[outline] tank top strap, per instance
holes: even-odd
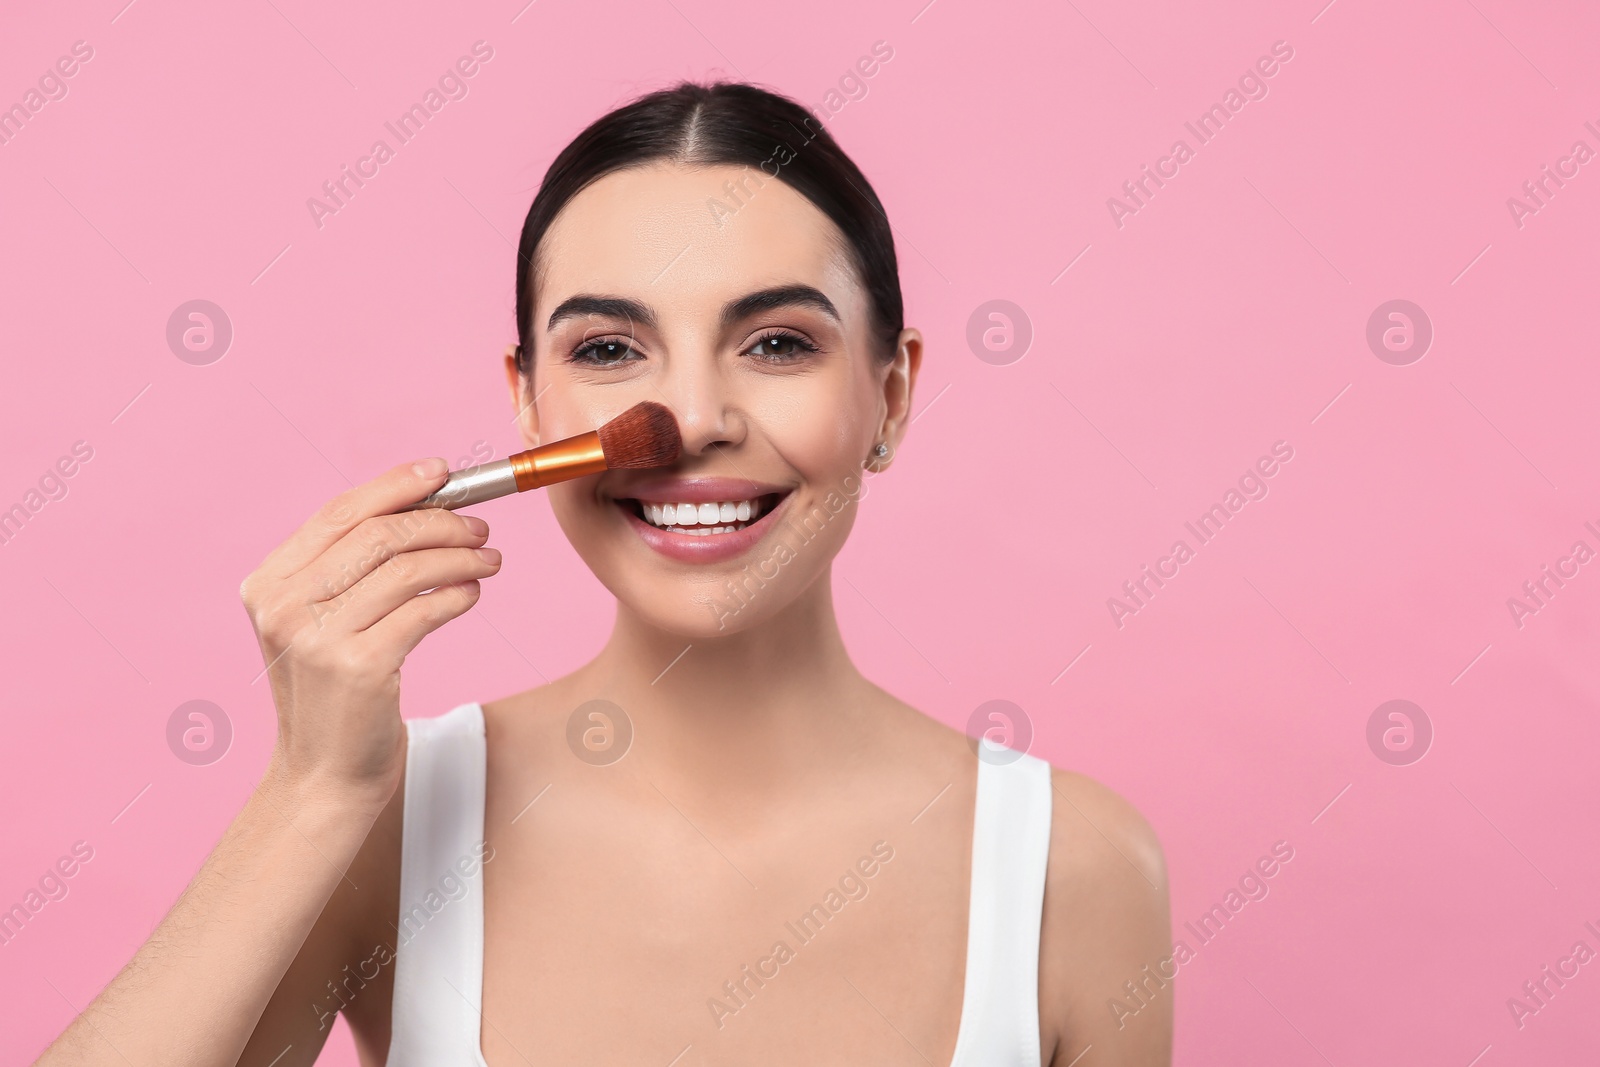
[[[1041,1067],[1041,1040],[1038,1001],[1038,972],[1042,908],[1051,831],[1052,795],[1051,766],[1039,757],[983,743],[980,751],[974,820],[967,957],[963,1009],[952,1067]]]
[[[483,948],[482,866],[488,849],[484,841],[485,731],[481,705],[465,704],[437,717],[407,720],[408,744],[404,789],[401,870],[389,1067],[464,1067],[481,1064],[480,1037]]]

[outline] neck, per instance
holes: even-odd
[[[655,770],[688,776],[707,775],[726,783],[733,771],[752,782],[837,756],[841,737],[847,737],[873,687],[858,672],[844,647],[833,610],[830,568],[779,615],[734,634],[692,640],[656,627],[622,604],[606,648],[583,670],[591,679],[590,691],[619,704],[634,722],[640,754]]]

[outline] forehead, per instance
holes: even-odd
[[[843,235],[831,220],[800,193],[754,168],[660,163],[614,172],[590,184],[563,207],[540,244],[535,326],[557,303],[577,293],[629,296],[670,312],[713,307],[749,292],[775,285],[801,283],[815,286],[829,296],[848,322],[864,314],[864,299]]]

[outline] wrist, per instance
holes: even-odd
[[[374,820],[393,796],[399,779],[381,778],[360,779],[337,775],[314,769],[308,771],[291,766],[280,749],[275,748],[256,791],[265,793],[267,800],[284,813],[329,814],[345,818],[365,816]]]

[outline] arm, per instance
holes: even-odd
[[[307,938],[374,820],[370,800],[301,786],[273,768],[259,785],[187,889],[131,961],[43,1055],[41,1067],[71,1064],[220,1064],[237,1062],[262,1010],[304,943],[306,959],[326,958],[331,969],[344,948],[327,923],[316,942]],[[312,1063],[321,1044],[320,1037],[304,1059],[281,1061]]]
[[[279,733],[265,776],[183,895],[134,957],[40,1059],[45,1067],[72,1064],[196,1067],[238,1063],[249,1043],[250,1059],[269,1064],[285,1047],[263,1048],[268,1041],[293,1045],[277,1066],[312,1062],[327,1033],[309,1007],[311,990],[338,976],[357,948],[358,921],[374,915],[378,876],[363,898],[347,872],[393,797],[403,772],[406,733],[398,711],[399,671],[406,654],[429,633],[475,604],[479,579],[498,570],[498,555],[478,556],[488,526],[440,509],[393,515],[391,511],[441,486],[446,465],[440,460],[430,469],[403,465],[332,500],[268,557],[240,588],[268,666]],[[382,867],[383,839],[365,851],[369,867]],[[261,1041],[250,1041],[271,1000]]]
[[[332,896],[268,1001],[238,1063],[255,1067],[295,1067],[313,1064],[330,1032],[337,1013],[342,1013],[350,1025],[363,1064],[383,1064],[388,1052],[398,909],[404,779],[372,827],[354,861],[333,889]]]
[[[1151,827],[1126,800],[1085,776],[1053,769],[1052,835],[1041,935],[1040,985],[1041,1023],[1056,1036],[1053,1067],[1167,1067],[1171,1064],[1175,965],[1173,961],[1166,868],[1160,845]]]

